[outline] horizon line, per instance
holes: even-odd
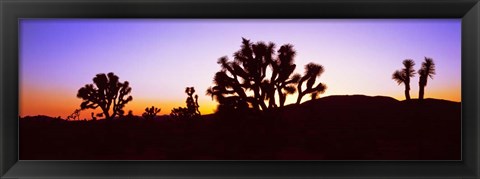
[[[407,101],[407,99],[401,100],[398,99],[394,97],[388,96],[377,95],[373,96],[362,94],[342,94],[340,95],[330,95],[322,97],[316,98],[318,99],[313,99],[307,100],[299,104],[300,105],[305,103],[308,102],[316,100],[320,100],[324,98],[332,97],[347,96],[361,96],[373,98],[376,97],[384,97],[393,99],[399,102]],[[460,99],[460,101],[455,101],[446,99],[436,98],[425,98],[422,100],[438,100],[451,102],[458,103],[462,103]],[[40,116],[44,116],[54,118],[58,118],[56,117],[52,117],[48,115],[40,114],[36,114],[38,115],[26,115],[22,116],[18,115],[19,118],[31,117]],[[286,106],[298,105],[295,103],[289,103],[291,104],[286,104],[283,108],[288,107]],[[216,114],[216,112],[211,113],[201,114],[201,116],[208,115]],[[156,115],[159,117],[171,116],[169,115],[171,114],[165,114],[161,115]],[[411,98],[410,100],[416,101],[421,100],[418,98]],[[141,117],[141,115],[140,115],[134,115],[132,116]],[[98,120],[102,120],[106,118],[100,118],[102,119],[96,119]],[[116,118],[120,117],[121,116],[117,116]],[[281,108],[283,107],[279,107],[277,108]],[[252,109],[254,108],[250,108],[248,109]],[[84,110],[88,110],[90,109],[86,109]],[[64,118],[59,118],[62,119]]]

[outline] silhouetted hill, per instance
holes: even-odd
[[[203,116],[199,119],[176,119],[166,116],[158,117],[154,120],[121,120],[106,121],[46,122],[55,120],[44,116],[37,118],[27,117],[20,121],[20,159],[144,159],[169,159],[174,160],[193,159],[278,160],[425,160],[459,160],[461,155],[461,103],[434,99],[403,101],[381,96],[345,95],[347,96],[330,96],[306,102],[299,105],[292,104],[280,109],[259,113],[251,112],[232,112]]]
[[[426,117],[431,118],[436,118],[441,119],[446,118],[445,114],[452,120],[460,120],[460,110],[461,106],[459,102],[454,102],[445,100],[431,99],[427,99],[420,101],[416,99],[412,99],[411,101],[399,101],[391,97],[377,96],[373,97],[361,95],[340,95],[338,96],[329,96],[322,98],[308,101],[299,105],[294,105],[294,104],[286,106],[284,110],[281,110],[282,116],[287,119],[296,120],[307,120],[326,121],[335,119],[344,120],[360,120],[365,122],[381,120],[384,121],[393,121],[401,119],[407,121],[411,119],[415,119],[419,122],[424,121]]]

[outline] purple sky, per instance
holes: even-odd
[[[216,103],[205,95],[205,90],[212,85],[213,74],[221,68],[216,62],[219,57],[227,55],[232,60],[232,54],[240,48],[241,37],[257,41],[274,42],[278,47],[286,43],[293,44],[298,53],[295,59],[297,66],[296,72],[303,74],[305,64],[312,62],[325,66],[325,73],[318,79],[328,85],[326,93],[320,96],[351,94],[379,95],[388,96],[403,100],[403,86],[399,86],[390,78],[393,71],[402,68],[402,61],[407,58],[413,58],[416,63],[415,70],[419,69],[424,57],[432,57],[436,63],[437,74],[432,81],[430,78],[426,91],[426,97],[460,101],[461,75],[461,19],[434,19],[334,20],[192,20],[168,19],[21,19],[20,24],[20,90],[21,115],[30,115],[44,111],[50,115],[57,114],[63,116],[77,108],[82,100],[76,98],[76,93],[79,88],[91,82],[95,74],[113,72],[119,76],[121,81],[126,80],[130,82],[134,101],[126,105],[126,109],[133,109],[135,114],[141,114],[146,106],[154,105],[162,108],[162,114],[168,114],[172,107],[185,106],[185,87],[194,86],[199,96],[200,109],[204,113],[211,113]],[[411,94],[414,99],[418,97],[418,75],[411,82]],[[50,101],[51,105],[32,105],[39,100]],[[287,101],[295,101],[296,95],[287,97]]]

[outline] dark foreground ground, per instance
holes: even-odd
[[[286,106],[284,109],[260,114],[239,114],[229,113],[225,115],[208,115],[196,120],[179,120],[164,118],[148,121],[142,119],[105,121],[65,121],[43,116],[28,117],[20,119],[20,139],[19,143],[21,160],[181,160],[336,160],[461,160],[461,103],[440,100],[428,99],[421,103],[415,100],[409,103],[386,97],[346,96],[331,96],[297,105]]]

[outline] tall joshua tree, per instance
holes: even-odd
[[[80,105],[81,109],[95,109],[100,107],[107,120],[113,119],[117,115],[121,115],[124,113],[123,109],[125,105],[133,99],[132,96],[126,96],[131,92],[131,88],[128,81],[123,82],[123,83],[119,81],[119,77],[111,72],[106,75],[102,73],[96,75],[93,79],[94,84],[87,84],[83,87],[78,90],[77,97],[83,100]]]
[[[425,57],[425,61],[422,64],[421,70],[420,68],[418,71],[419,76],[420,74],[419,81],[419,99],[422,100],[423,100],[424,96],[424,90],[427,85],[428,78],[429,76],[432,80],[434,78],[432,77],[436,74],[435,70],[435,66],[434,62],[432,58]]]
[[[307,94],[312,94],[312,99],[316,98],[318,94],[323,93],[326,91],[326,85],[322,83],[318,83],[315,87],[313,87],[315,83],[317,77],[319,77],[324,71],[323,65],[319,65],[314,63],[310,63],[305,66],[305,71],[306,69],[304,76],[301,77],[297,86],[298,92],[297,105],[301,102],[302,97]],[[306,89],[302,91],[302,86],[305,81],[306,81]]]
[[[414,76],[415,75],[415,71],[413,68],[413,67],[415,64],[413,60],[411,59],[405,59],[403,62],[404,68],[401,70],[396,70],[392,75],[392,79],[396,81],[398,84],[399,85],[403,83],[405,86],[405,94],[406,100],[411,100],[409,92],[410,90],[410,78]]]

